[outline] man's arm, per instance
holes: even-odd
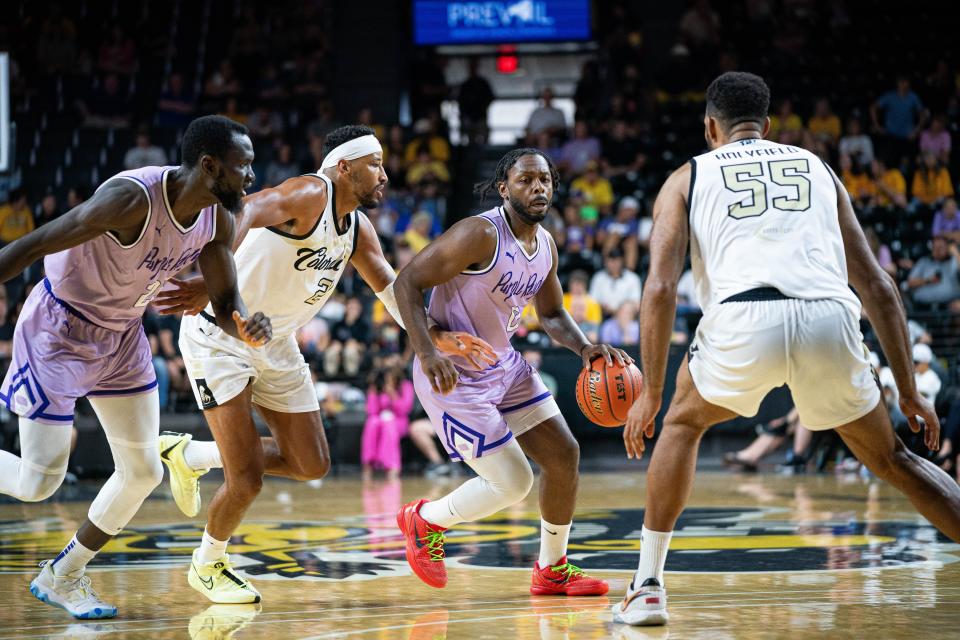
[[[424,249],[401,271],[394,284],[394,289],[400,314],[409,336],[410,342],[435,391],[447,393],[456,385],[457,373],[451,362],[438,354],[429,334],[423,294],[425,290],[448,281],[470,267],[486,267],[493,260],[498,241],[498,230],[487,221],[476,217],[471,217],[457,223]]]
[[[668,179],[659,193],[654,205],[653,218],[654,222],[650,240],[650,269],[642,291],[640,323],[641,327],[641,351],[645,388],[649,387],[652,392],[663,393],[669,347],[675,318],[677,284],[683,272],[688,242],[688,230],[686,197],[690,181],[690,167],[689,162],[673,173]]]
[[[149,208],[148,199],[142,188],[132,181],[124,179],[114,179],[106,183],[89,199],[62,216],[21,237],[0,249],[0,282],[5,282],[20,273],[29,265],[45,256],[76,246],[108,231],[125,231],[142,227]]]
[[[534,298],[534,306],[542,328],[554,341],[576,353],[582,358],[585,367],[589,367],[592,360],[600,354],[610,365],[615,357],[620,365],[633,361],[625,352],[605,345],[592,345],[574,320],[563,306],[563,291],[557,275],[558,255],[555,243],[550,237],[549,242],[552,259],[551,269],[539,291]]]
[[[287,180],[276,187],[265,189],[244,198],[242,211],[237,218],[233,250],[237,250],[251,228],[276,227],[292,232],[298,226],[312,225],[322,213],[327,203],[327,184],[321,179],[305,176],[298,176]]]
[[[272,329],[268,318],[259,312],[247,319],[247,310],[239,294],[232,248],[235,231],[235,223],[232,215],[221,207],[216,207],[217,232],[215,237],[202,248],[198,262],[206,286],[218,326],[228,334],[253,346],[262,346],[272,337]]]
[[[849,281],[860,297],[867,316],[879,340],[899,391],[901,408],[914,432],[920,431],[917,416],[923,419],[927,426],[925,437],[926,446],[935,451],[939,445],[939,422],[932,406],[917,391],[913,368],[911,344],[904,310],[897,286],[889,274],[882,269],[870,249],[846,192],[834,174],[833,178],[837,191],[840,229],[845,250]]]

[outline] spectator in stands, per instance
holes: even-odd
[[[256,85],[256,97],[258,101],[273,101],[276,103],[288,97],[287,89],[280,77],[276,66],[270,62],[261,66],[260,73]]]
[[[298,346],[308,363],[322,363],[323,355],[330,342],[330,333],[329,326],[326,320],[318,315],[313,317],[308,323],[299,329],[296,334]]]
[[[9,192],[9,202],[0,206],[0,246],[10,243],[34,230],[34,219],[25,190],[21,189],[14,189]]]
[[[949,197],[944,200],[941,208],[935,215],[933,219],[932,230],[933,237],[941,236],[947,239],[947,241],[955,244],[960,242],[960,216],[958,213],[957,200],[953,197]]]
[[[600,161],[601,151],[599,140],[590,134],[587,123],[581,120],[575,123],[573,137],[563,144],[560,151],[560,163],[558,168],[565,175],[580,175],[585,170],[587,163],[592,162],[596,163]]]
[[[770,128],[768,134],[768,139],[785,144],[799,144],[803,128],[803,123],[799,115],[794,112],[792,100],[785,99],[781,101],[778,111],[776,114],[770,116]]]
[[[614,249],[604,258],[604,268],[596,273],[592,278],[589,291],[591,296],[598,302],[606,315],[612,315],[626,301],[639,302],[641,294],[641,284],[639,276],[634,272],[625,269],[622,250]]]
[[[912,184],[913,203],[930,207],[939,207],[945,198],[954,195],[954,191],[951,177],[947,168],[941,164],[933,153],[927,152],[922,155],[922,165],[915,171]]]
[[[477,58],[471,58],[468,63],[468,78],[459,86],[458,99],[462,135],[467,144],[485,144],[489,133],[488,120],[488,110],[495,98],[493,91],[489,82],[477,72],[479,64]]]
[[[378,369],[372,372],[367,392],[366,409],[367,415],[362,434],[361,449],[362,477],[364,481],[371,481],[374,468],[380,468],[386,471],[388,480],[398,479],[402,467],[400,440],[407,434],[410,415],[414,402],[414,391],[412,382],[406,378],[404,370],[397,365],[384,369]]]
[[[886,271],[894,278],[897,274],[897,266],[893,259],[891,252],[888,246],[882,243],[874,228],[866,225],[863,229],[866,240],[879,264]]]
[[[342,369],[344,374],[351,377],[358,375],[367,346],[372,341],[372,331],[369,323],[363,313],[363,306],[359,298],[354,295],[347,299],[343,319],[334,324],[331,330],[331,342],[324,355],[324,369],[327,376],[334,377]]]
[[[72,19],[64,15],[61,4],[55,3],[50,5],[40,29],[36,42],[36,54],[39,71],[44,74],[68,73],[75,68],[77,60],[77,29]],[[4,12],[12,23],[14,14],[11,6]]]
[[[570,191],[578,194],[584,205],[592,207],[602,215],[610,214],[610,209],[614,201],[614,196],[612,186],[609,180],[602,176],[599,171],[599,164],[592,160],[586,163],[584,174],[573,180],[570,186]]]
[[[447,458],[441,455],[437,446],[438,437],[429,419],[425,417],[412,420],[409,427],[409,435],[411,440],[429,461],[424,471],[424,476],[428,478],[452,475],[453,467]],[[419,412],[425,415],[422,408],[415,408],[414,415]],[[414,406],[419,407],[419,403]]]
[[[933,353],[930,347],[925,344],[917,344],[913,346],[912,352],[915,370],[915,378],[918,392],[932,404],[936,404],[936,399],[942,387],[942,382],[936,372],[931,368],[931,364],[934,359]]]
[[[63,213],[58,204],[56,195],[52,193],[47,193],[42,200],[39,211],[35,214],[35,227],[39,227],[57,218]]]
[[[540,94],[541,104],[531,112],[526,127],[526,133],[531,144],[539,132],[546,132],[552,136],[561,135],[566,129],[567,125],[564,113],[553,105],[552,101],[554,96],[552,88],[544,87]]]
[[[567,290],[563,297],[563,306],[572,316],[580,328],[592,342],[597,342],[598,332],[603,319],[603,312],[601,306],[588,292],[589,275],[583,270],[575,270],[570,275]],[[595,337],[589,338],[590,334]]]
[[[217,104],[221,104],[228,97],[237,97],[242,93],[243,87],[236,75],[231,60],[225,59],[221,61],[217,70],[212,73],[208,78],[204,86],[204,92],[205,98]]]
[[[433,217],[429,212],[423,211],[419,211],[411,218],[410,223],[403,235],[404,241],[412,250],[416,254],[423,250],[430,242],[432,238]]]
[[[924,130],[920,135],[919,147],[922,154],[930,153],[934,155],[942,164],[947,165],[949,164],[952,145],[951,136],[946,123],[946,116],[942,114],[938,114],[932,118],[930,127]]]
[[[899,209],[907,208],[906,181],[901,171],[896,167],[889,168],[882,157],[876,157],[871,164],[870,176],[875,190],[874,205],[883,208],[897,207]]]
[[[84,185],[74,185],[67,191],[67,209],[68,211],[74,208],[86,200],[89,196],[89,188]]]
[[[432,157],[428,146],[420,146],[415,160],[408,166],[405,177],[406,184],[410,186],[417,186],[427,181],[434,181],[445,184],[449,183],[450,179],[450,175],[446,165],[443,162]]]
[[[638,260],[638,232],[639,228],[638,217],[640,209],[640,204],[638,200],[630,195],[621,199],[615,217],[602,219],[597,232],[597,241],[601,248],[601,255],[607,256],[613,249],[618,248],[623,252],[626,268],[631,271],[636,269]]]
[[[103,77],[100,87],[90,91],[87,96],[76,103],[83,120],[83,126],[97,128],[125,128],[130,126],[132,116],[128,97],[125,91],[121,90],[120,81],[117,75],[111,73]]]
[[[840,138],[841,132],[841,125],[839,117],[832,112],[829,102],[826,98],[821,98],[816,101],[814,115],[808,120],[807,127],[810,132],[818,139],[825,142],[832,148],[836,146]]]
[[[955,243],[949,243],[944,236],[938,236],[933,239],[931,253],[917,261],[909,275],[907,285],[915,304],[925,307],[933,305],[950,305],[953,310],[960,312],[960,259],[960,254]]]
[[[847,128],[844,135],[840,140],[838,150],[841,158],[845,156],[851,158],[852,161],[863,166],[869,166],[873,160],[874,156],[874,149],[872,141],[870,137],[862,132],[862,128],[859,118],[855,117],[850,117],[847,122]]]
[[[266,103],[259,103],[255,110],[248,119],[247,126],[249,130],[250,136],[256,140],[264,141],[268,141],[283,135],[284,129],[284,124],[283,119],[279,112],[272,109]]]
[[[167,363],[162,351],[159,338],[160,328],[159,320],[161,316],[155,311],[151,304],[143,317],[143,330],[148,339],[151,349],[153,365],[157,381],[157,388],[159,399],[159,405],[162,412],[171,408],[169,400],[170,382],[170,377]]]
[[[119,23],[114,23],[110,29],[106,37],[99,46],[98,59],[98,70],[104,73],[113,73],[128,77],[137,70],[137,52],[134,40],[127,34]]]
[[[840,175],[842,182],[854,204],[858,207],[865,207],[871,202],[876,193],[876,187],[868,174],[848,156],[840,156]]]
[[[910,89],[910,79],[901,75],[897,80],[896,89],[883,94],[870,108],[871,119],[875,131],[882,136],[890,154],[897,164],[902,164],[904,158],[913,157],[914,142],[922,129],[926,117],[924,108],[919,96]]]
[[[278,185],[291,178],[301,174],[298,165],[293,161],[291,144],[284,143],[278,148],[276,157],[270,161],[265,171],[264,182],[264,187],[269,187]]]
[[[246,125],[249,118],[248,114],[239,110],[239,100],[235,97],[231,96],[226,99],[224,109],[219,114],[241,124]]]
[[[156,124],[159,128],[174,130],[183,130],[193,118],[196,109],[194,93],[186,87],[182,73],[172,73],[167,80],[166,86],[159,96],[156,115]]]
[[[679,31],[684,41],[694,50],[707,51],[715,49],[720,43],[722,24],[719,16],[708,0],[696,0],[693,5],[682,15],[679,25]]]
[[[611,318],[606,319],[601,326],[599,337],[600,342],[617,346],[635,345],[639,343],[639,331],[638,308],[637,304],[629,300],[622,303]]]
[[[162,148],[151,143],[149,130],[141,127],[136,136],[135,146],[129,149],[124,156],[124,168],[130,170],[148,166],[165,166],[167,163],[167,155]]]
[[[631,191],[635,189],[645,189],[649,186],[641,175],[648,159],[642,151],[638,137],[631,134],[628,124],[623,120],[616,120],[613,125],[608,136],[603,143],[603,157],[601,161],[604,175],[608,177],[618,191]]]
[[[429,152],[430,158],[445,164],[450,160],[450,146],[446,139],[438,134],[435,126],[430,119],[424,118],[414,122],[414,132],[415,136],[406,146],[404,153],[405,162],[409,166],[415,163],[422,148]]]

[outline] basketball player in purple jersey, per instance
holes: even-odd
[[[90,507],[88,517],[67,546],[53,561],[45,561],[29,589],[39,600],[62,607],[78,619],[115,617],[117,608],[100,600],[84,570],[99,549],[122,530],[163,476],[158,447],[159,405],[150,347],[142,328],[142,314],[168,278],[197,260],[206,280],[219,327],[251,345],[263,345],[271,336],[270,321],[259,313],[249,318],[238,292],[231,248],[234,232],[233,211],[238,210],[246,187],[253,183],[253,149],[245,127],[226,118],[211,115],[191,122],[182,142],[182,167],[149,167],[120,173],[106,181],[88,201],[0,250],[0,281],[6,281],[43,256],[47,277],[29,294],[16,326],[11,364],[0,391],[0,398],[19,419],[21,457],[0,451],[0,491],[24,501],[40,501],[50,496],[62,482],[68,461],[75,402],[87,395],[107,436],[116,468]]]
[[[502,198],[502,206],[459,222],[421,252],[400,274],[395,284],[396,300],[416,354],[414,381],[416,392],[451,458],[466,462],[478,475],[438,501],[417,500],[404,506],[398,514],[398,525],[406,538],[406,557],[414,572],[430,586],[445,587],[447,576],[443,560],[444,530],[461,522],[479,520],[524,499],[534,483],[527,455],[541,468],[540,503],[542,518],[540,557],[534,567],[531,594],[602,595],[608,591],[607,582],[589,577],[566,560],[566,548],[574,509],[578,480],[579,448],[551,395],[537,374],[510,344],[526,304],[532,300],[543,328],[552,339],[580,355],[585,366],[598,357],[621,363],[633,361],[622,350],[590,343],[563,307],[561,286],[557,276],[557,249],[550,235],[540,224],[547,214],[558,177],[555,168],[541,151],[528,148],[510,151],[499,161],[494,178],[481,186],[481,196],[495,189]],[[479,372],[458,356],[448,358],[438,353],[428,333],[428,321],[451,331],[466,331],[490,343],[499,358],[497,363]],[[434,287],[427,313],[423,308],[423,290]]]

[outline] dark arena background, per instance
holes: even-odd
[[[473,185],[492,177],[498,160],[512,147],[535,146],[553,159],[561,175],[544,225],[557,243],[565,307],[588,337],[639,355],[639,302],[648,267],[653,203],[667,175],[704,150],[704,89],[721,72],[740,69],[762,75],[772,90],[770,140],[806,148],[828,163],[843,181],[876,259],[899,285],[908,318],[918,390],[934,403],[943,427],[943,448],[931,454],[898,410],[896,387],[874,330],[864,316],[861,328],[896,428],[907,447],[957,478],[960,467],[960,222],[954,190],[959,188],[960,67],[950,4],[795,0],[676,1],[562,0],[449,1],[209,0],[30,2],[7,0],[0,21],[0,248],[67,213],[120,170],[179,164],[185,126],[198,115],[221,114],[248,126],[255,152],[253,193],[320,168],[326,135],[343,124],[365,124],[377,132],[389,181],[381,207],[367,209],[387,259],[397,271],[453,223],[500,203],[475,197]],[[40,563],[67,544],[115,464],[96,416],[85,399],[77,403],[75,440],[64,485],[44,502],[26,503],[0,494],[0,638],[691,638],[943,638],[960,636],[960,549],[920,516],[902,495],[861,466],[834,433],[805,430],[784,387],[771,392],[757,415],[717,425],[703,439],[693,495],[676,528],[666,566],[671,616],[668,627],[627,627],[610,616],[636,569],[648,459],[627,460],[619,428],[596,427],[578,410],[574,394],[581,358],[551,342],[531,305],[524,312],[513,345],[541,375],[580,445],[580,489],[569,548],[570,560],[610,582],[610,594],[598,598],[529,596],[529,572],[540,548],[537,488],[515,507],[450,531],[446,551],[451,583],[443,591],[427,588],[408,568],[394,514],[408,500],[440,497],[474,475],[462,462],[450,463],[418,401],[398,415],[369,401],[384,389],[410,386],[413,352],[404,333],[352,267],[347,268],[334,295],[296,337],[313,377],[332,459],[328,476],[303,483],[269,477],[228,547],[235,569],[263,593],[262,605],[212,605],[189,588],[185,574],[204,529],[205,510],[192,520],[179,513],[165,479],[129,524],[89,564],[99,594],[121,609],[115,619],[82,621],[37,601],[28,589]],[[178,346],[180,319],[148,309],[142,324],[152,346],[163,428],[211,440]],[[688,261],[679,287],[661,421],[701,315]],[[27,295],[45,279],[39,260],[0,287],[0,372],[9,366],[15,326]],[[400,426],[392,447],[403,468],[361,463],[363,432],[386,412]],[[19,453],[18,418],[0,404],[0,449]],[[199,481],[205,506],[223,478],[216,470]]]

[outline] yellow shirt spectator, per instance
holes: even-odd
[[[573,314],[575,303],[579,305],[585,305],[583,316],[584,321],[594,324],[599,325],[603,322],[602,309],[598,302],[588,295],[580,296],[575,302],[572,293],[565,293],[563,296],[563,306],[569,313]]]
[[[835,143],[839,140],[841,133],[841,123],[839,118],[833,114],[821,117],[819,116],[814,116],[809,119],[807,127],[812,134],[819,138],[825,138],[829,139],[831,143]]]
[[[865,174],[855,174],[849,171],[843,171],[841,175],[841,179],[851,198],[856,201],[868,199],[876,195],[876,186],[870,177]]]
[[[5,243],[9,243],[14,241],[34,230],[35,227],[32,213],[28,207],[20,207],[16,208],[11,204],[0,206],[0,242]]]
[[[947,169],[942,166],[928,171],[921,168],[915,172],[912,184],[912,196],[926,205],[931,205],[946,197],[954,195],[954,191],[950,175]]]
[[[906,182],[902,173],[895,168],[885,170],[879,181],[880,185],[884,186],[887,190],[904,197],[906,196]],[[876,188],[878,206],[888,207],[895,204],[882,188]]]
[[[789,133],[798,136],[803,129],[803,123],[800,117],[796,113],[791,113],[785,118],[778,115],[770,115],[771,124],[768,135],[768,139],[775,141],[779,141],[783,133]]]
[[[420,137],[415,138],[406,145],[404,156],[405,164],[409,166],[416,160],[421,147],[425,145],[429,150],[431,158],[443,163],[448,163],[450,156],[450,148],[448,142],[440,136],[433,135],[428,138]]]
[[[614,196],[611,184],[606,178],[598,177],[591,182],[587,177],[583,176],[574,180],[571,185],[571,191],[577,191],[582,194],[586,204],[593,205],[597,207],[608,207],[612,205],[614,201]]]

